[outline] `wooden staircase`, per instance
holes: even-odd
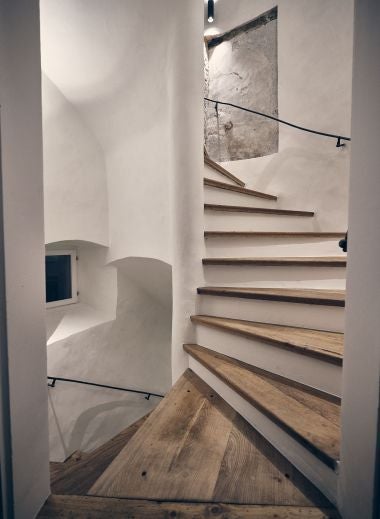
[[[272,204],[260,207],[238,202],[235,188],[230,204],[227,191],[223,199],[213,194],[213,184],[205,182],[205,234],[207,257],[202,259],[207,285],[199,288],[198,315],[190,316],[196,330],[197,343],[183,346],[190,357],[190,367],[217,392],[253,426],[257,429],[335,504],[336,500],[339,454],[339,411],[343,354],[344,291],[346,256],[339,251],[338,242],[345,232],[316,231],[313,224],[307,227],[306,220],[314,219],[315,211],[276,207],[279,198],[265,201]]]
[[[152,413],[95,452],[68,460],[63,466],[52,465],[52,494],[39,517],[142,518],[182,518],[323,519],[340,517],[335,509],[340,442],[340,391],[343,356],[344,286],[346,257],[339,252],[337,243],[345,232],[322,232],[306,226],[305,221],[312,222],[315,212],[274,207],[278,197],[248,188],[241,180],[205,155],[206,177],[204,181],[206,194],[216,190],[222,203],[205,202],[205,235],[207,255],[202,261],[207,285],[198,288],[198,315],[190,316],[196,332],[196,343],[183,345],[189,360],[189,368]],[[267,205],[256,207],[228,203],[229,197],[258,198]],[[215,175],[223,175],[223,183]]]

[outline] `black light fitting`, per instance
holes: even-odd
[[[214,13],[215,1],[213,0],[208,0],[208,15],[207,13],[208,18],[208,22],[211,23],[214,21]]]

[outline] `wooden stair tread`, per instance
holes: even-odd
[[[239,258],[234,258],[230,257],[226,258],[204,258],[202,261],[204,265],[245,265],[268,266],[299,266],[322,267],[346,267],[346,256],[327,256],[313,257],[309,256],[301,257],[261,257]]]
[[[292,216],[313,217],[315,213],[311,211],[290,210],[273,208],[253,207],[240,206],[232,205],[216,204],[204,203],[204,209],[210,211],[233,212],[243,213],[262,214],[268,214],[282,216]]]
[[[88,494],[113,497],[184,501],[293,506],[328,506],[326,500],[319,491],[214,391],[191,370],[187,370],[153,412],[145,423],[93,486]]]
[[[245,183],[237,177],[228,171],[220,165],[211,159],[206,155],[204,157],[204,163],[218,172],[236,184],[244,188],[245,184]]]
[[[197,288],[198,294],[203,295],[261,300],[283,302],[299,303],[320,305],[345,307],[345,290],[311,289],[299,289],[283,288],[225,287],[206,286]]]
[[[274,231],[276,232],[268,231],[205,231],[204,234],[205,238],[220,237],[253,237],[257,238],[286,237],[293,238],[291,237],[308,238],[340,238],[345,236],[345,232],[300,232]]]
[[[63,463],[50,463],[51,485],[51,489],[54,494],[66,494],[85,495],[92,485],[124,447],[142,425],[148,419],[149,413],[144,416],[121,432],[113,438],[89,453],[76,453]],[[60,465],[60,470],[57,470],[57,465]]]
[[[52,495],[48,499],[38,515],[38,519],[70,519],[74,518],[79,519],[165,519],[175,517],[183,519],[204,519],[212,517],[216,519],[234,518],[249,519],[339,519],[337,512],[332,508],[284,506],[239,505],[215,503],[189,503],[167,502],[110,498],[105,497]]]
[[[234,185],[218,181],[208,178],[204,178],[204,185],[210,187],[236,192],[246,195],[272,200],[277,200],[277,196],[272,195],[254,190],[241,187],[241,186]]]
[[[335,364],[342,365],[343,355],[343,345],[344,337],[343,333],[321,331],[310,329],[249,321],[203,315],[196,315],[191,317],[192,322],[243,336],[250,339],[258,339],[264,342],[301,354],[309,356]]]
[[[334,469],[339,456],[340,433],[339,420],[340,406],[336,399],[307,388],[278,376],[269,373],[203,347],[195,344],[184,345],[184,350],[255,407],[261,411],[328,466]]]

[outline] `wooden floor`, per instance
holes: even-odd
[[[329,507],[329,503],[315,487],[311,484],[260,435],[206,384],[189,369],[150,416],[94,485],[88,493],[97,496],[164,500],[171,501],[242,504],[302,507]],[[261,515],[257,517],[276,517],[272,515]],[[292,514],[277,517],[293,517]]]
[[[335,469],[340,450],[340,401],[335,397],[320,392],[274,374],[265,371],[196,344],[184,345],[184,349],[195,359],[203,365],[251,404],[262,412],[330,467]]]
[[[50,463],[50,469],[51,489],[52,493],[60,495],[64,494],[85,495],[94,483],[130,440],[133,436],[146,420],[150,413],[149,413],[142,418],[96,449],[89,453],[77,452],[73,454],[70,458],[63,463]]]
[[[332,509],[309,507],[269,506],[253,505],[241,505],[214,503],[191,503],[163,502],[144,500],[136,500],[75,496],[52,496],[48,499],[37,519],[51,519],[55,518],[68,519],[167,519],[171,518],[184,519],[205,519],[209,518],[220,519],[338,519],[338,515]]]

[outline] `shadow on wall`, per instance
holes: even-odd
[[[171,343],[172,307],[171,267],[162,261],[146,258],[127,258],[113,263],[117,270],[117,306],[115,319],[78,333],[49,345],[47,351],[49,375],[95,382],[109,385],[141,389],[164,394],[171,386]],[[76,450],[91,450],[102,444],[152,409],[160,400],[156,398],[146,401],[143,396],[69,383],[57,382],[56,388],[49,388],[49,408],[51,461],[62,461]]]

